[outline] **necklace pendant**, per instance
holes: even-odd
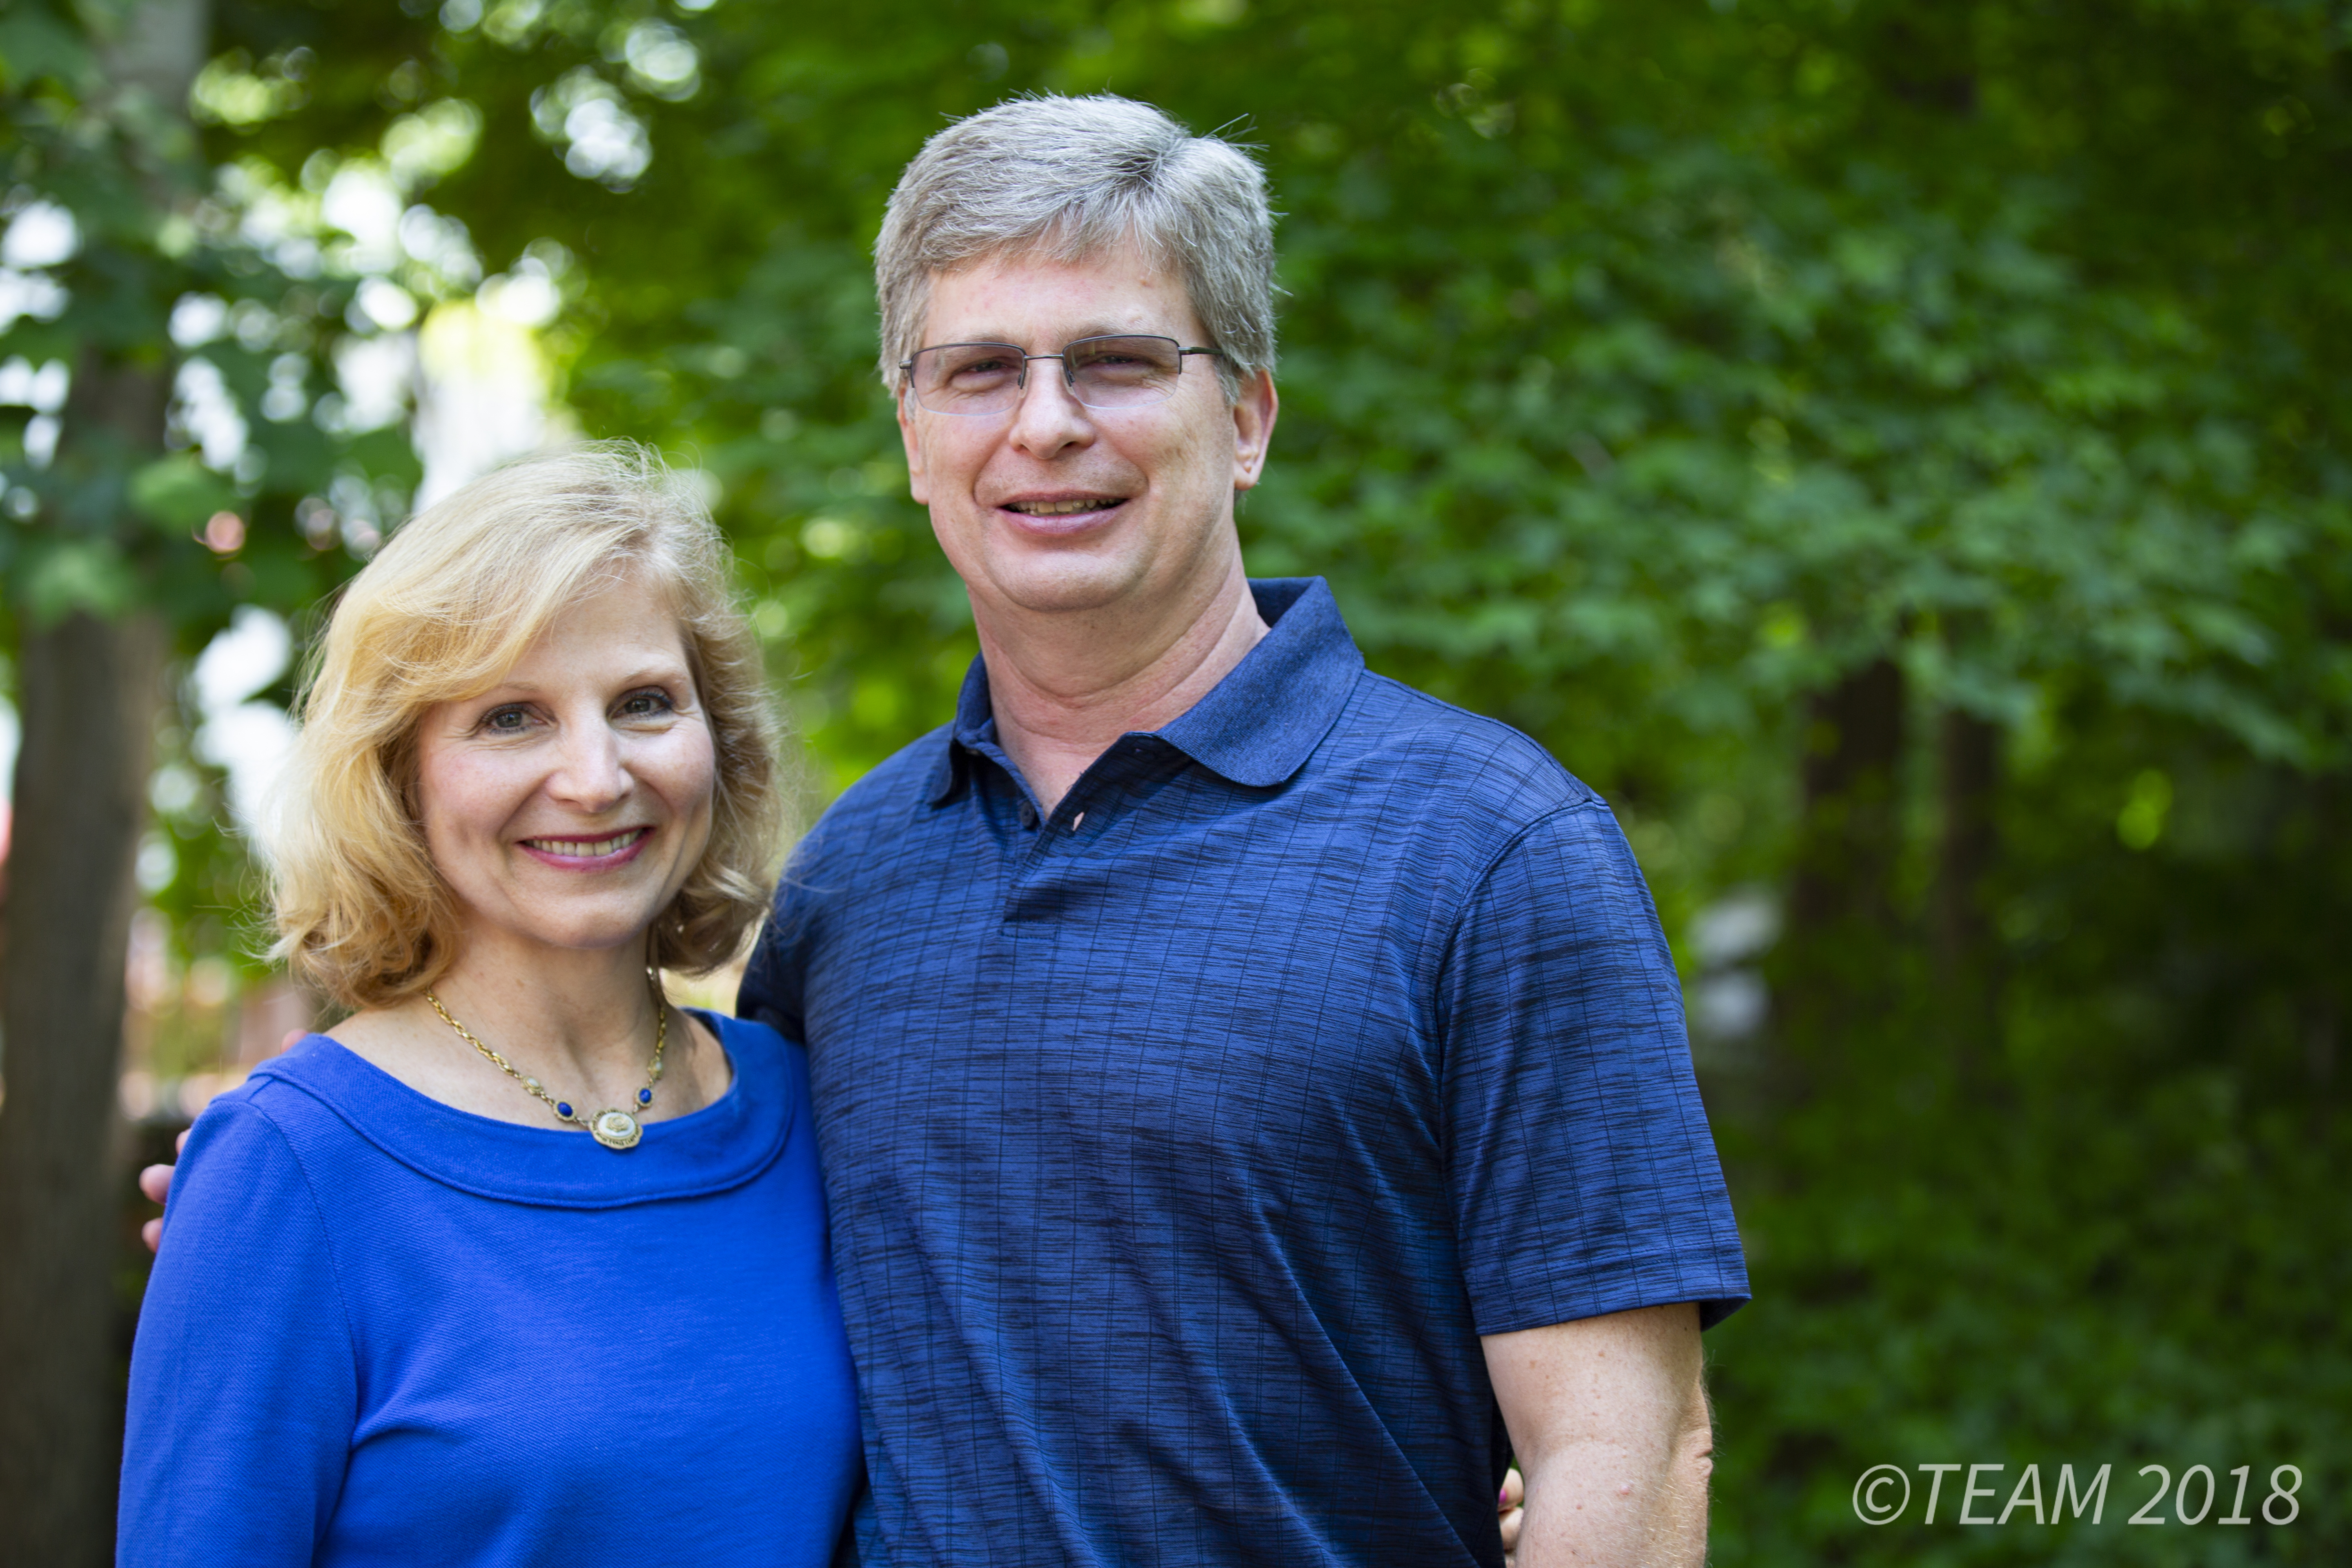
[[[601,1110],[590,1122],[590,1131],[596,1141],[607,1148],[618,1151],[627,1150],[638,1143],[644,1129],[635,1117],[627,1111],[616,1108]]]

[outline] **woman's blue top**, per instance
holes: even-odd
[[[133,1565],[499,1565],[643,1563],[729,1568],[832,1563],[862,1480],[856,1391],[830,1265],[803,1053],[763,1026],[701,1014],[726,1047],[736,1075],[729,1093],[698,1112],[648,1125],[635,1148],[614,1152],[581,1132],[492,1121],[427,1099],[320,1035],[269,1063],[202,1114],[179,1164],[132,1355],[118,1559]]]

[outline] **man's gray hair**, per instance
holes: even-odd
[[[1113,96],[1040,96],[1010,100],[951,124],[929,139],[893,192],[875,248],[883,380],[896,392],[903,364],[919,346],[933,277],[1001,255],[1027,255],[1068,263],[1097,258],[1131,240],[1156,264],[1178,268],[1210,342],[1228,396],[1237,395],[1240,380],[1275,365],[1272,222],[1262,170],[1243,150],[1219,138],[1196,136],[1154,107]]]

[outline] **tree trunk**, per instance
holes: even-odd
[[[1999,777],[2000,731],[1987,721],[1956,710],[1942,717],[1939,754],[1942,829],[1933,908],[1936,974],[1951,1028],[1954,1071],[1965,1081],[1996,1044],[2000,979],[1985,903],[1984,880],[2000,850],[1993,808]]]
[[[157,616],[142,611],[110,619],[79,609],[45,626],[20,615],[18,664],[22,734],[16,775],[5,956],[0,958],[0,1534],[10,1560],[48,1568],[104,1568],[112,1559],[121,1408],[112,1283],[121,1198],[111,1149],[123,1019],[127,947],[165,637]],[[114,360],[87,343],[75,367],[58,457],[61,474],[122,473],[162,453],[171,373],[161,353]],[[149,0],[113,16],[100,52],[106,93],[145,96],[128,114],[182,113],[205,53],[209,15],[205,0]],[[170,169],[143,169],[146,199],[159,211],[174,200]],[[120,531],[132,536],[146,525],[124,519]]]
[[[2304,1045],[2309,1079],[2308,1104],[2312,1136],[2322,1147],[2332,1138],[2337,1073],[2347,998],[2352,996],[2333,940],[2322,928],[2306,961],[2306,973],[2311,977],[2303,1001]],[[2313,782],[2310,809],[2314,824],[2310,857],[2321,869],[2320,886],[2333,895],[2332,906],[2340,910],[2352,902],[2352,845],[2344,828],[2344,780],[2341,774],[2322,774]],[[2344,629],[2331,627],[2342,640],[2352,641]]]
[[[81,611],[21,635],[18,668],[23,737],[16,773],[5,970],[0,994],[5,1012],[5,1101],[0,1103],[0,1523],[13,1561],[65,1568],[100,1568],[112,1558],[113,1487],[121,1452],[112,1292],[118,1194],[109,1155],[124,1004],[124,966],[163,646],[158,622],[144,615],[112,622]]]
[[[1775,1007],[1794,1093],[1804,1092],[1795,1076],[1841,1052],[1855,1030],[1879,1016],[1892,989],[1897,945],[1893,883],[1901,841],[1900,771],[1905,743],[1905,684],[1898,666],[1881,658],[1812,700],[1802,767],[1803,810],[1788,934],[1776,967]]]

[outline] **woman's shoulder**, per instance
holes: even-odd
[[[268,1165],[281,1152],[299,1161],[302,1152],[327,1141],[341,1141],[352,1137],[352,1101],[367,1088],[352,1070],[362,1066],[331,1038],[315,1034],[305,1037],[283,1053],[258,1065],[242,1083],[214,1097],[194,1121],[184,1166],[201,1154],[210,1161]]]
[[[245,1104],[271,1118],[305,1121],[319,1116],[346,1117],[352,1105],[379,1089],[380,1072],[337,1039],[322,1033],[310,1033],[289,1045],[283,1052],[257,1065],[243,1084],[218,1098],[232,1104]]]
[[[333,1115],[333,1104],[343,1089],[349,1055],[325,1035],[310,1034],[289,1045],[283,1052],[255,1066],[242,1082],[212,1097],[195,1121],[200,1128],[207,1118],[255,1126],[307,1122],[315,1118]]]
[[[803,1043],[783,1035],[766,1023],[698,1008],[688,1010],[718,1037],[737,1073],[782,1083],[788,1116],[794,1101],[804,1100],[807,1093],[807,1056]]]
[[[356,1141],[348,1121],[333,1101],[334,1063],[315,1060],[319,1048],[333,1043],[315,1036],[258,1067],[243,1083],[214,1097],[195,1119],[176,1164],[166,1217],[183,1221],[201,1208],[205,1194],[214,1194],[232,1212],[254,1213],[269,1209],[282,1196],[310,1207],[336,1185],[335,1171]]]
[[[696,1007],[686,1009],[713,1032],[732,1056],[739,1048],[772,1056],[799,1051],[802,1047],[765,1023],[739,1017],[712,1009]]]
[[[298,1178],[321,1202],[331,1207],[346,1194],[378,1194],[405,1186],[413,1177],[437,1177],[444,1163],[462,1164],[472,1133],[505,1130],[426,1097],[338,1037],[312,1032],[257,1066],[242,1084],[215,1098],[196,1121],[182,1165],[202,1164],[204,1180],[251,1166],[257,1180],[268,1167]]]

